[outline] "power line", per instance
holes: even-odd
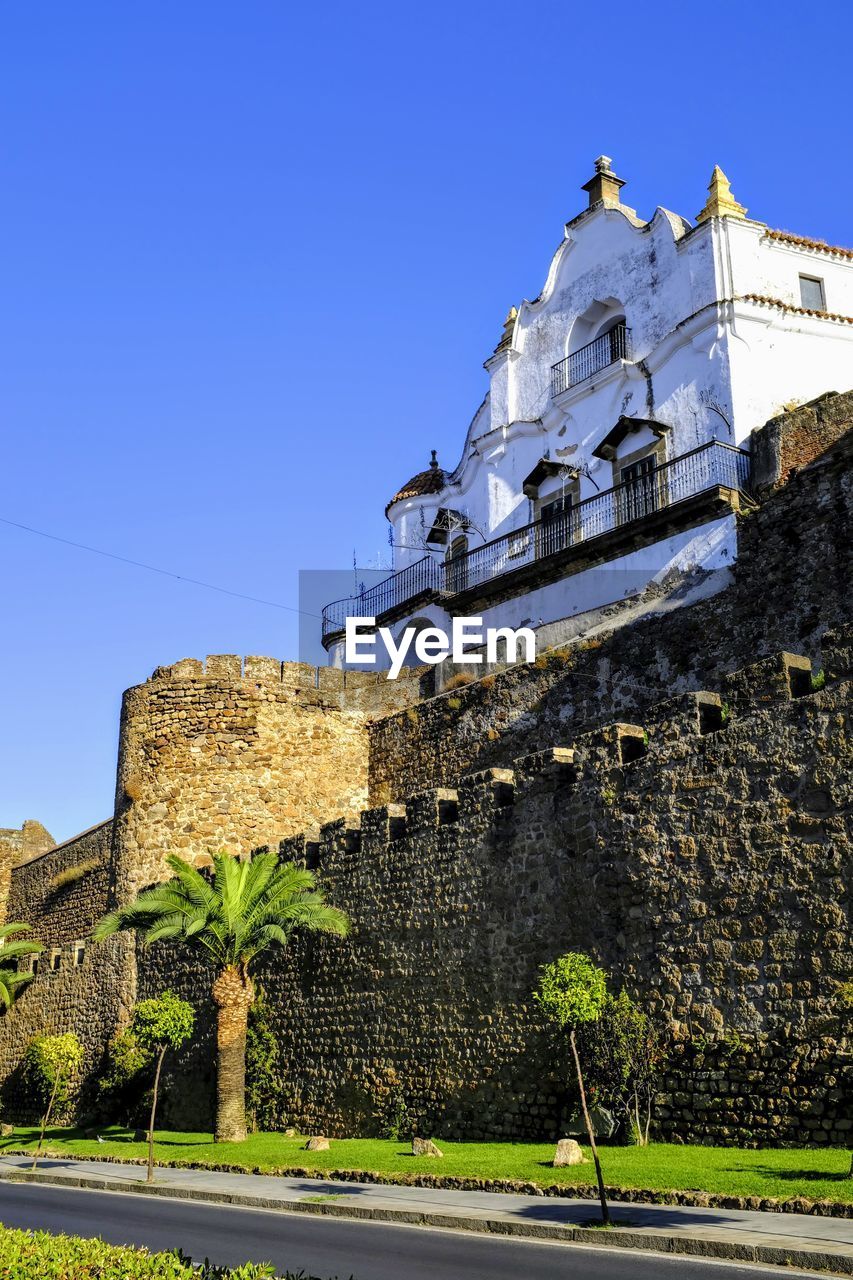
[[[232,597],[317,619],[322,616],[295,607],[238,592],[218,585],[199,580],[98,548],[38,529],[0,516],[0,523],[71,547],[117,561],[125,564]]]

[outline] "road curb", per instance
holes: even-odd
[[[602,1229],[529,1223],[420,1211],[379,1208],[304,1200],[285,1201],[265,1196],[171,1186],[166,1184],[130,1183],[110,1178],[76,1174],[61,1175],[23,1170],[0,1171],[0,1182],[27,1183],[158,1196],[175,1199],[325,1216],[478,1232],[482,1233],[614,1248],[631,1249],[732,1261],[784,1266],[853,1277],[853,1255],[836,1254],[831,1251],[792,1249],[727,1240],[704,1239],[677,1233],[655,1234],[638,1229],[616,1228],[610,1231]]]

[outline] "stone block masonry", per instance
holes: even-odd
[[[658,1111],[660,1134],[690,1141],[845,1143],[853,1088],[838,991],[853,969],[848,915],[850,868],[847,822],[849,672],[813,693],[809,663],[781,653],[737,674],[717,692],[692,693],[652,708],[641,724],[615,723],[516,761],[513,769],[489,769],[434,790],[323,826],[318,839],[291,837],[281,851],[316,867],[334,902],[350,914],[354,928],[349,940],[301,939],[271,961],[262,979],[276,1022],[283,1087],[279,1122],[339,1136],[381,1132],[402,1105],[418,1130],[458,1138],[518,1139],[560,1134],[569,1064],[536,1013],[531,997],[539,966],[567,949],[587,950],[672,1032],[675,1050]],[[178,955],[153,949],[140,958],[141,986],[153,991],[183,969]],[[199,982],[199,971],[188,960],[184,986]],[[850,637],[834,638],[835,651],[844,653]]]
[[[176,853],[197,865],[209,863],[209,851],[224,848],[240,854],[278,841],[283,835],[327,820],[339,812],[355,815],[367,800],[367,715],[385,695],[374,678],[357,673],[315,673],[315,669],[267,658],[215,655],[202,662],[189,659],[156,671],[148,682],[126,692],[122,707],[115,822],[115,894],[120,901],[164,876],[166,855]],[[392,692],[398,703],[418,695],[418,681],[410,679]]]
[[[45,946],[37,964],[37,975],[13,1012],[4,1018],[0,1040],[0,1076],[4,1113],[35,1120],[20,1090],[19,1067],[30,1038],[41,1033],[75,1032],[85,1046],[83,1099],[87,1098],[95,1084],[106,1045],[132,1004],[136,975],[127,962],[132,949],[127,938],[114,939],[94,949],[88,941],[94,925],[107,910],[110,893],[112,821],[108,821],[14,868],[7,918],[29,922],[33,938]]]
[[[169,851],[203,866],[212,846],[243,852],[269,844],[316,867],[334,902],[350,913],[355,926],[349,940],[299,938],[261,974],[280,1041],[280,1121],[338,1135],[382,1131],[404,1111],[419,1131],[475,1138],[555,1137],[564,1125],[566,1062],[530,1001],[538,965],[571,948],[588,950],[669,1028],[675,1048],[658,1107],[659,1132],[676,1140],[847,1143],[851,1127],[850,1042],[838,993],[850,977],[849,693],[853,653],[850,538],[853,396],[833,396],[796,410],[753,446],[767,476],[760,506],[739,518],[739,557],[725,590],[587,638],[435,698],[416,672],[399,681],[226,655],[174,664],[124,696],[114,822],[21,864],[22,833],[0,833],[0,897],[8,884],[11,913],[30,920],[47,948],[38,977],[2,1025],[0,1076],[10,1110],[20,1107],[15,1072],[28,1037],[42,1030],[75,1030],[87,1041],[87,1088],[96,1080],[105,1046],[137,998],[173,987],[199,1007],[199,1032],[167,1081],[164,1121],[192,1128],[209,1125],[212,1091],[210,971],[189,955],[161,945],[143,950],[129,937],[79,951],[100,913],[163,875]]]

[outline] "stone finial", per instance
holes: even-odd
[[[431,460],[429,466],[431,470],[435,471],[439,469],[439,464],[437,458],[437,451],[433,449],[431,452]]]
[[[612,158],[601,154],[595,161],[595,175],[586,183],[581,188],[589,194],[589,208],[599,203],[611,206],[617,206],[621,203],[619,193],[621,188],[625,185],[625,181],[619,178],[612,170]]]
[[[730,183],[719,165],[714,167],[708,189],[709,193],[708,198],[703,208],[696,217],[697,223],[701,223],[713,217],[728,217],[740,219],[746,218],[747,209],[736,201],[732,193]]]
[[[498,345],[495,349],[496,353],[504,350],[510,347],[515,323],[518,316],[518,309],[513,305],[509,310],[504,322],[502,335]]]

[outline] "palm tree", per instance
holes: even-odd
[[[43,948],[39,943],[22,939],[11,940],[13,935],[28,932],[31,926],[21,922],[12,922],[0,927],[0,1014],[4,1014],[11,1008],[24,986],[31,982],[34,976],[33,972],[19,972],[18,961],[21,957],[40,954]]]
[[[215,1141],[245,1141],[245,1067],[248,1014],[256,995],[251,975],[258,961],[274,945],[285,946],[296,928],[345,936],[349,928],[348,918],[339,910],[327,904],[312,872],[291,862],[280,862],[276,853],[264,852],[242,861],[222,851],[212,856],[212,876],[188,865],[175,854],[166,859],[174,878],[139,894],[136,899],[102,919],[93,933],[97,942],[121,930],[140,931],[146,944],[164,940],[184,942],[195,950],[217,971],[211,990],[217,1009],[217,1101]]]

